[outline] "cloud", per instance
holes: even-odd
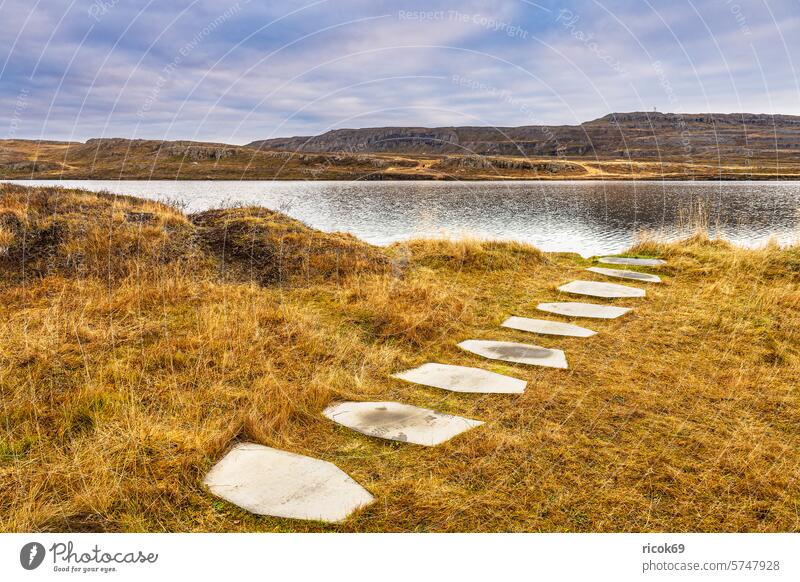
[[[320,0],[265,3],[243,0],[182,0],[178,2],[79,0],[67,6],[53,0],[30,2],[6,0],[0,9],[0,41],[7,55],[0,80],[0,97],[11,121],[5,132],[16,137],[83,140],[102,135],[173,139],[184,138],[241,143],[270,136],[314,134],[331,128],[376,125],[514,125],[540,123],[577,123],[616,111],[651,109],[682,111],[740,111],[800,114],[800,87],[798,83],[800,18],[791,0],[677,0],[669,4],[638,0],[580,1],[569,2],[505,0],[488,7],[486,2],[374,2]]]

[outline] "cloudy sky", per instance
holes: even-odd
[[[395,2],[332,0],[258,2],[254,0],[93,0],[0,0],[0,96],[5,120],[0,137],[84,140],[93,136],[201,140],[243,143],[260,138],[321,133],[332,128],[395,125],[485,125],[576,124],[614,111],[731,112],[783,113],[800,115],[800,0],[578,0],[571,2],[512,0],[489,2]]]

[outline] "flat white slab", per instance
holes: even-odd
[[[631,311],[631,308],[576,302],[559,302],[555,303],[541,303],[537,305],[537,309],[550,313],[572,317],[579,317],[603,319],[615,319]]]
[[[595,331],[572,324],[554,321],[512,316],[505,320],[501,325],[503,327],[540,334],[575,337],[590,337],[596,334]]]
[[[597,260],[603,263],[610,264],[640,266],[648,266],[652,267],[659,266],[666,264],[666,261],[659,259],[631,258],[627,257],[602,257]]]
[[[567,368],[568,366],[564,352],[560,350],[544,348],[539,346],[512,342],[483,340],[467,340],[458,344],[462,349],[487,358],[509,362],[557,368]]]
[[[323,415],[337,423],[369,436],[428,446],[434,446],[446,441],[459,434],[482,424],[483,422],[467,418],[436,412],[432,410],[395,402],[343,402],[329,406],[323,411]]]
[[[419,367],[392,375],[392,377],[423,385],[434,387],[455,392],[468,393],[524,393],[527,382],[519,379],[485,370],[470,367],[433,363],[426,363]]]
[[[336,522],[342,521],[355,510],[372,502],[372,495],[332,463],[252,443],[240,443],[231,449],[206,475],[204,483],[212,493],[254,514],[278,517]]]
[[[618,284],[592,281],[584,281],[580,280],[568,283],[559,287],[558,290],[567,293],[583,295],[602,298],[630,298],[643,297],[646,295],[645,290]]]
[[[658,276],[653,274],[627,270],[596,267],[591,267],[586,270],[591,272],[607,276],[640,281],[645,282],[660,283],[662,279]]]

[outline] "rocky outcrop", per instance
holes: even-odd
[[[94,138],[86,141],[83,149],[93,149],[99,153],[123,156],[127,156],[129,151],[133,149],[140,151],[145,150],[154,155],[173,157],[180,157],[193,161],[218,160],[231,157],[236,153],[237,147],[223,144],[183,141],[170,141],[116,138]]]
[[[235,153],[232,148],[188,145],[170,144],[169,146],[160,148],[162,153],[169,156],[182,157],[193,161],[210,160],[210,159],[217,160],[232,157]]]
[[[467,127],[422,128],[418,127],[392,127],[333,130],[318,136],[303,136],[256,141],[247,145],[252,148],[301,152],[392,153],[462,154],[542,157],[564,156],[598,158],[672,159],[679,158],[687,161],[696,156],[708,156],[744,158],[778,154],[783,157],[800,159],[800,116],[783,115],[742,114],[630,112],[612,114],[575,126]]]
[[[29,160],[31,161],[21,161],[2,164],[1,168],[17,172],[34,172],[56,170],[62,166],[54,162]]]
[[[484,156],[460,156],[444,158],[435,168],[440,169],[459,169],[502,170],[534,171],[539,174],[563,174],[574,173],[581,174],[586,172],[580,165],[570,163],[566,161],[543,162],[521,158],[500,158]]]
[[[455,128],[438,128],[434,129],[424,128],[385,127],[381,128],[333,130],[319,136],[310,136],[272,139],[253,142],[247,146],[263,149],[275,149],[310,152],[341,152],[354,153],[395,152],[420,152],[438,149],[450,150],[458,146],[459,138]]]

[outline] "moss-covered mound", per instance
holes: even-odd
[[[362,272],[383,272],[390,262],[382,250],[361,241],[349,234],[320,232],[280,213],[263,208],[248,207],[207,211],[191,216],[205,250],[217,259],[226,273],[236,278],[243,278],[263,284],[290,283],[336,278]]]
[[[160,203],[123,196],[57,188],[33,188],[4,184],[0,188],[0,264],[11,276],[39,276],[50,274],[112,278],[124,277],[134,271],[146,270],[177,261],[197,260],[192,254],[194,227],[180,211]]]
[[[0,186],[0,268],[13,277],[59,275],[118,279],[134,273],[145,273],[176,262],[195,272],[207,272],[211,276],[221,273],[230,278],[267,285],[282,283],[298,284],[346,276],[361,272],[378,273],[388,269],[389,260],[384,251],[346,234],[320,232],[280,213],[263,208],[236,208],[209,211],[190,216],[173,207],[152,201],[117,195],[58,188],[34,188],[5,184]]]

